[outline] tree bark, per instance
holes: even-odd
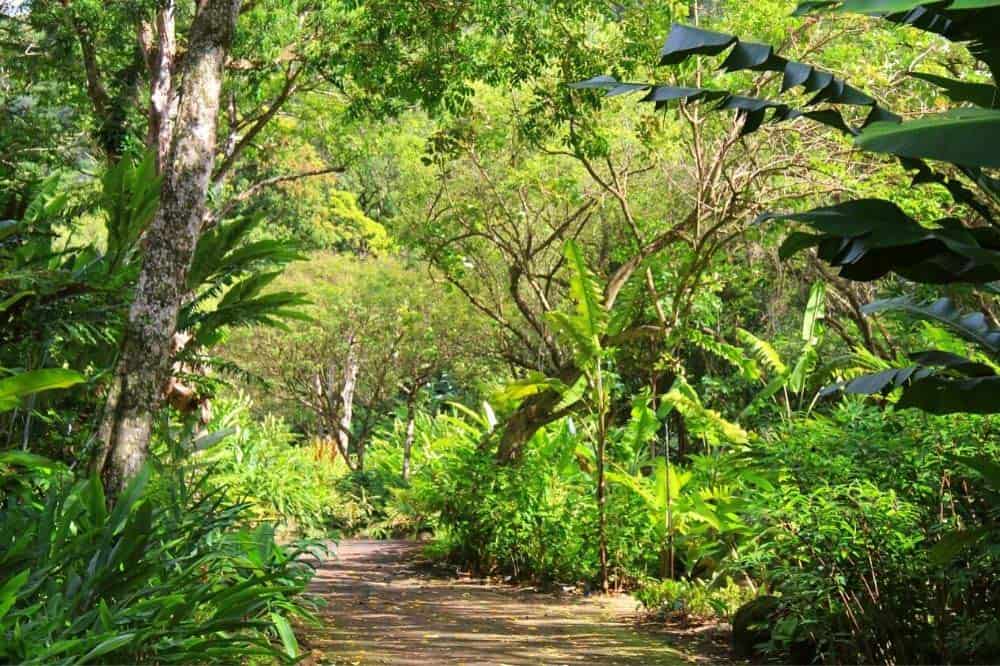
[[[145,256],[126,328],[122,351],[99,432],[101,451],[97,460],[110,496],[116,495],[147,460],[153,415],[161,403],[171,367],[171,345],[191,263],[205,211],[207,191],[215,160],[218,115],[224,63],[235,31],[241,0],[200,0],[191,28],[178,104],[174,135],[164,173],[159,212],[145,235]]]
[[[352,336],[350,341],[344,369],[344,377],[341,392],[341,407],[340,424],[337,435],[341,450],[345,452],[349,452],[350,437],[353,415],[353,403],[359,369],[359,362],[356,343]],[[357,442],[356,448],[357,464],[356,470],[363,470],[363,443]]]
[[[177,100],[173,87],[173,69],[176,56],[175,7],[175,0],[165,0],[157,12],[155,30],[157,43],[144,44],[150,78],[150,102],[148,124],[147,145],[156,152],[158,173],[163,173],[167,165],[173,128],[173,123]]]

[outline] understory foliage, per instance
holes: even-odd
[[[108,509],[101,483],[96,478],[75,480],[64,467],[29,454],[13,452],[0,455],[0,471],[4,494],[0,533],[4,546],[0,564],[6,576],[0,592],[0,660],[28,664],[231,662],[258,655],[291,662],[299,650],[289,621],[312,619],[308,605],[296,599],[311,577],[311,568],[299,560],[304,547],[277,545],[273,528],[265,524],[254,527],[243,522],[246,505],[235,503],[206,485],[206,475],[177,475],[150,485],[151,468],[134,480],[112,509]]]

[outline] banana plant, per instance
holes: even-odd
[[[678,65],[693,57],[712,57],[727,53],[720,66],[725,72],[750,71],[781,80],[779,95],[800,87],[813,96],[799,109],[788,102],[742,95],[725,90],[620,81],[610,76],[599,76],[571,85],[580,90],[604,90],[608,96],[643,92],[642,100],[663,109],[673,103],[715,102],[714,109],[738,113],[742,135],[750,135],[768,124],[807,119],[848,135],[861,150],[890,154],[913,176],[913,185],[942,185],[965,215],[934,220],[916,220],[891,201],[873,198],[851,200],[802,212],[778,212],[762,215],[759,221],[780,220],[798,223],[808,230],[790,232],[778,253],[783,259],[813,247],[819,259],[838,269],[841,277],[855,281],[872,281],[893,273],[911,282],[930,285],[964,284],[984,294],[996,295],[989,285],[1000,280],[1000,183],[995,174],[1000,160],[1000,0],[944,0],[937,2],[902,0],[815,0],[799,3],[797,15],[827,11],[864,13],[894,25],[924,31],[965,47],[976,66],[961,65],[954,79],[920,72],[906,74],[937,87],[954,103],[953,109],[908,120],[881,105],[875,98],[828,71],[786,58],[769,45],[745,41],[735,36],[675,23],[659,55],[661,66]],[[848,393],[869,394],[902,390],[898,405],[940,414],[959,412],[1000,413],[1000,376],[991,365],[938,350],[912,353],[913,365],[860,377],[843,386]],[[854,124],[843,109],[865,109],[864,121]]]
[[[642,500],[647,510],[647,515],[656,535],[660,557],[661,577],[673,579],[676,575],[675,556],[678,542],[687,547],[697,560],[697,540],[693,539],[691,543],[684,542],[685,537],[699,535],[705,528],[723,532],[739,526],[738,518],[730,512],[725,511],[725,504],[731,497],[725,488],[696,488],[692,482],[692,471],[680,470],[661,456],[642,465],[652,467],[652,473],[647,476],[640,474],[630,474],[621,468],[608,472],[608,480],[629,490]]]
[[[605,592],[609,589],[606,505],[607,496],[606,467],[606,450],[608,438],[610,405],[610,385],[607,367],[608,351],[601,342],[608,328],[609,317],[603,303],[602,290],[597,278],[589,268],[578,245],[570,239],[564,247],[564,255],[571,272],[569,286],[574,308],[571,312],[556,311],[548,313],[547,320],[560,341],[571,350],[581,376],[571,385],[537,373],[510,384],[501,393],[502,400],[511,401],[518,400],[543,391],[554,390],[562,396],[554,411],[558,412],[581,406],[591,415],[594,425],[591,438],[596,469],[596,501],[598,513],[598,529],[601,587]]]
[[[786,417],[792,418],[792,395],[797,396],[798,408],[803,406],[809,376],[816,369],[819,359],[818,348],[822,341],[824,331],[821,323],[825,316],[825,283],[818,281],[812,285],[803,317],[800,339],[801,343],[796,358],[787,363],[771,344],[742,328],[738,329],[737,335],[760,365],[772,375],[764,387],[744,409],[740,416],[745,415],[761,402],[767,400],[780,392],[783,397],[783,404]],[[810,403],[807,411],[812,409],[818,396],[818,391]]]

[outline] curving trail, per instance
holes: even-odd
[[[480,581],[428,577],[416,566],[420,544],[404,541],[347,540],[338,545],[337,556],[321,564],[311,590],[325,597],[328,605],[322,610],[324,628],[312,631],[302,645],[311,652],[311,663],[377,665],[495,664],[499,665],[574,664],[674,665],[706,660],[673,648],[665,636],[640,631],[634,627],[635,602],[627,596],[592,597],[546,594],[505,586],[490,585]]]

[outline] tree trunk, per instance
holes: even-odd
[[[601,359],[597,358],[596,381],[598,417],[598,424],[596,454],[597,480],[597,497],[599,542],[599,556],[601,585],[602,593],[609,593],[609,564],[607,540],[607,518],[606,514],[607,492],[607,486],[605,470],[609,410],[608,397],[605,393],[601,363]]]
[[[157,173],[163,173],[166,167],[170,146],[177,99],[173,92],[173,68],[176,55],[175,14],[175,0],[164,0],[157,12],[155,28],[156,42],[154,46],[150,35],[149,43],[143,45],[150,77],[150,102],[148,124],[147,146],[156,153]]]
[[[121,353],[99,433],[102,448],[96,463],[101,467],[110,496],[116,495],[147,460],[153,414],[160,404],[171,366],[171,345],[191,263],[204,216],[207,191],[215,159],[218,111],[225,59],[235,31],[241,0],[201,0],[192,24],[179,99],[175,132],[164,174],[159,211],[144,238],[145,258],[130,311]]]
[[[407,420],[403,451],[402,476],[403,481],[407,481],[410,474],[412,446],[413,445],[415,430],[415,402],[416,392],[415,390],[408,396],[407,407]]]
[[[601,588],[603,593],[609,593],[609,568],[607,538],[607,519],[606,515],[607,487],[605,471],[606,445],[607,434],[606,429],[607,414],[603,413],[599,417],[599,425],[596,462],[597,470],[597,501],[599,525],[599,553]]]
[[[353,418],[353,403],[359,369],[359,361],[357,353],[357,347],[353,335],[350,341],[344,369],[344,377],[341,392],[341,410],[340,423],[337,435],[342,451],[349,451],[351,429]],[[363,452],[359,449],[356,453],[358,462],[357,469],[363,469]]]

